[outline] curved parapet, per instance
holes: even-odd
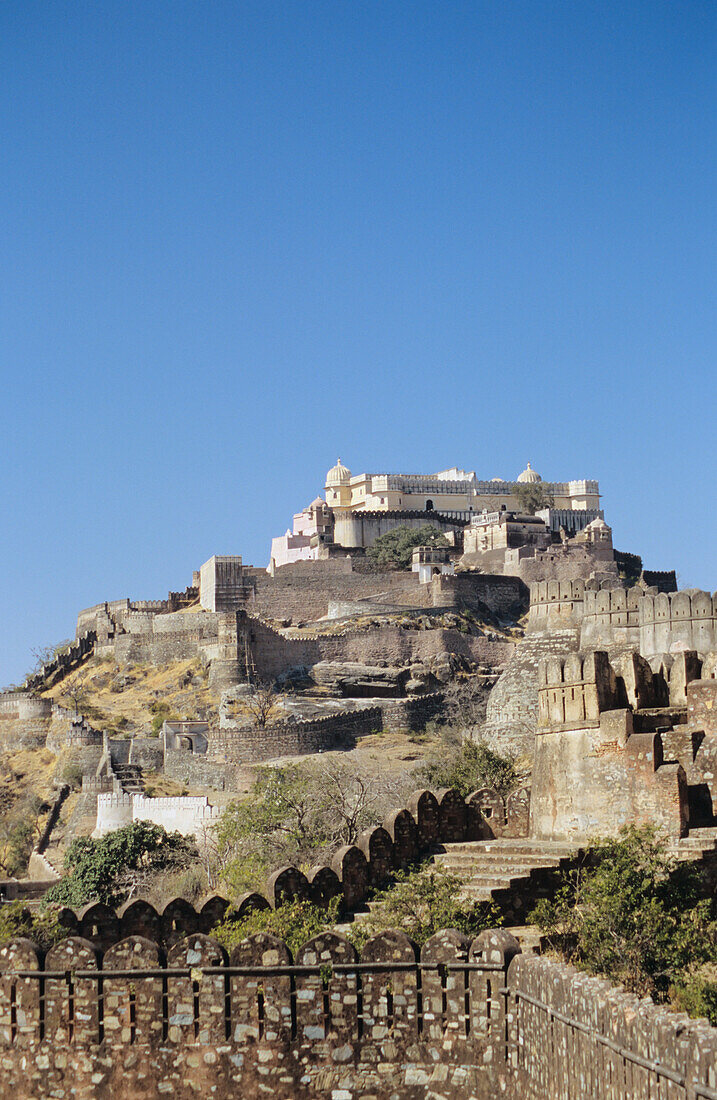
[[[639,609],[644,590],[636,586],[627,590],[622,588],[586,589],[580,641],[581,648],[618,644],[638,645],[640,636],[639,621]]]
[[[579,625],[584,613],[585,588],[586,582],[582,578],[572,580],[556,580],[536,581],[530,585],[530,608],[528,622],[528,631],[543,631]]]
[[[657,654],[678,652],[684,650],[694,650],[702,655],[717,648],[717,595],[695,589],[688,589],[673,593],[646,594],[639,601],[639,616],[640,649],[643,655],[649,657]]]
[[[538,676],[539,681],[538,704],[538,732],[568,728],[577,729],[600,725],[600,713],[618,706],[615,674],[610,664],[607,653],[603,651],[595,651],[588,653],[572,653],[564,657],[554,656],[540,662]]]

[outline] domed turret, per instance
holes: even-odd
[[[336,465],[329,469],[326,479],[326,487],[330,487],[349,484],[351,477],[351,471],[341,463],[341,459],[338,457]]]
[[[525,470],[518,476],[517,481],[519,483],[536,483],[541,482],[542,478],[536,471],[532,469],[531,464],[528,462]]]

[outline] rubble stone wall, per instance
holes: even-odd
[[[269,1092],[278,1100],[357,1100],[361,1098],[419,1100],[435,1095],[450,1100],[487,1100],[499,1094],[509,1100],[567,1100],[572,1097],[600,1097],[604,1100],[651,1100],[667,1081],[674,1100],[711,1095],[717,1083],[717,1030],[666,1011],[557,962],[521,953],[517,941],[505,930],[485,931],[474,940],[450,928],[437,933],[420,950],[400,931],[383,932],[366,943],[359,957],[345,936],[320,932],[292,954],[284,942],[263,932],[249,937],[228,953],[213,939],[199,932],[173,943],[165,957],[156,940],[135,934],[100,952],[80,936],[61,941],[43,957],[30,941],[19,939],[0,945],[0,1053],[5,1093],[20,1100],[86,1095],[98,1100],[146,1100],[165,1093],[186,1100],[200,1093],[220,1100]]]

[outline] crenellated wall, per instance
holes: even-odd
[[[713,1097],[717,1092],[717,1029],[641,998],[550,958],[517,954],[510,964],[507,985],[509,992],[509,1041],[515,1075],[509,1095],[521,1100],[652,1100],[661,1097],[679,1100]]]
[[[623,588],[606,588],[597,590],[585,589],[580,642],[581,648],[599,647],[604,645],[627,644],[638,646],[640,639],[639,609],[641,600],[644,596],[644,589],[636,586],[627,590]]]
[[[717,595],[695,589],[689,589],[673,593],[659,593],[642,597],[639,610],[640,650],[644,656],[674,652],[684,649],[695,650],[702,655],[717,648]]]
[[[542,631],[565,628],[579,625],[584,612],[585,579],[573,580],[547,580],[533,582],[530,586],[530,603],[528,623],[528,631]]]
[[[339,713],[308,719],[292,719],[260,728],[245,730],[218,729],[210,731],[208,745],[208,758],[231,763],[256,763],[288,756],[310,754],[354,747],[356,737],[381,731],[383,724],[381,708],[365,707],[359,710]]]
[[[219,817],[219,809],[210,805],[206,796],[146,797],[142,795],[119,792],[97,794],[97,823],[93,835],[99,837],[135,821],[146,821],[161,825],[169,831],[178,831],[186,835],[198,834]]]
[[[642,708],[654,705],[655,685],[650,667],[639,654],[630,654],[614,670],[606,652],[600,650],[541,661],[539,672],[538,724],[534,746],[530,830],[533,837],[578,840],[601,834],[616,835],[622,825],[633,823],[651,823],[676,838],[686,833],[689,810],[687,778],[681,763],[663,763],[663,742],[654,722],[636,723]]]
[[[471,1096],[486,1098],[506,1075],[506,1000],[503,993],[509,962],[519,948],[514,938],[504,931],[484,931],[474,940],[448,929],[431,938],[420,952],[401,931],[386,932],[368,941],[359,956],[345,937],[329,932],[313,937],[293,954],[281,940],[259,933],[236,945],[229,957],[219,944],[199,932],[174,944],[165,956],[153,940],[137,936],[117,942],[100,956],[89,942],[78,938],[62,941],[42,960],[29,941],[17,940],[0,948],[0,1052],[3,1062],[3,1088],[18,1100],[74,1094],[105,1100],[119,1096],[134,1100],[170,1093],[180,1100],[202,1094],[224,1100],[234,1096],[257,1097],[268,1091],[278,1100],[319,1096],[419,1100],[432,1080],[448,1100]]]
[[[20,1100],[76,1095],[101,1100],[148,1100],[170,1093],[179,1100],[202,1094],[221,1100],[270,1094],[277,1100],[365,1100],[429,1100],[490,1100],[499,1095],[515,1100],[652,1100],[666,1083],[672,1100],[713,1097],[717,1080],[717,1030],[666,1011],[557,962],[521,953],[516,939],[504,930],[486,930],[474,939],[448,928],[431,937],[420,950],[400,931],[387,931],[369,940],[359,954],[343,935],[321,932],[292,953],[284,942],[266,933],[251,935],[227,954],[220,944],[198,931],[172,944],[166,954],[152,937],[132,934],[101,952],[81,936],[65,939],[42,956],[29,940],[17,939],[0,946],[0,1045],[4,1094]]]

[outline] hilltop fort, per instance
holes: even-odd
[[[134,820],[149,820],[196,836],[212,825],[248,767],[289,757],[348,750],[380,731],[416,735],[441,716],[454,684],[478,684],[487,704],[481,737],[524,761],[526,782],[506,798],[490,787],[471,792],[419,790],[380,823],[316,868],[278,867],[263,890],[241,899],[246,913],[305,897],[323,905],[337,897],[346,916],[360,908],[391,871],[439,851],[469,871],[479,895],[498,905],[508,926],[519,928],[535,898],[548,895],[555,868],[570,865],[581,845],[630,823],[653,823],[679,858],[698,859],[717,884],[717,593],[678,589],[673,570],[644,570],[639,555],[615,549],[596,480],[546,482],[529,466],[513,481],[481,480],[458,467],[432,475],[352,474],[339,460],[326,476],[323,496],[295,515],[291,530],[272,540],[269,565],[248,566],[239,555],[211,555],[182,590],[153,601],[109,600],[79,611],[75,641],[0,699],[0,743],[4,751],[44,749],[80,769],[71,816],[62,816],[69,789],[58,776],[52,809],[24,880],[3,883],[4,897],[33,897],[58,878],[56,836],[104,835]],[[418,954],[401,932],[370,940],[360,959],[341,935],[318,936],[295,956],[273,938],[256,936],[228,958],[205,934],[226,902],[215,898],[202,910],[175,899],[160,911],[139,900],[118,913],[99,906],[63,915],[71,938],[43,958],[26,940],[0,950],[0,1057],[18,1096],[65,1095],[65,1075],[51,1042],[69,1043],[72,1079],[99,1078],[110,1096],[129,1048],[130,1096],[148,1096],[147,1086],[180,1094],[190,1066],[197,1081],[223,1098],[235,1087],[285,1096],[379,1097],[538,1096],[547,1074],[566,1073],[566,1096],[594,1096],[596,1049],[617,1074],[633,1062],[645,1072],[629,1094],[647,1100],[662,1073],[653,1046],[669,1032],[669,1076],[680,1096],[715,1096],[715,1031],[697,1024],[678,1039],[654,1008],[642,1015],[640,1038],[631,1029],[631,1001],[557,964],[524,955],[509,931],[484,933],[474,944],[454,932],[441,933]],[[144,677],[178,674],[184,710],[149,729],[139,710],[112,727],[82,710],[80,687],[98,693],[126,697]],[[413,548],[410,568],[378,567],[371,551],[388,532],[429,526],[441,537]],[[194,792],[152,798],[143,788],[149,772]],[[269,718],[261,721],[251,703],[267,686],[278,694]],[[25,1089],[23,1059],[30,1060],[34,1085]],[[615,1079],[614,1097],[628,1096]]]

